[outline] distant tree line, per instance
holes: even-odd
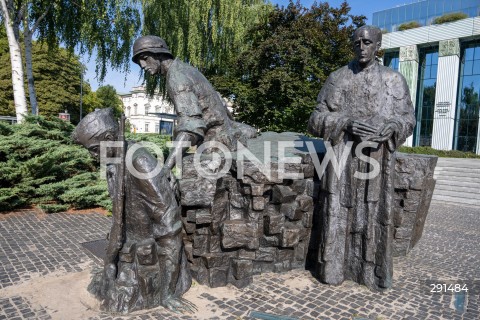
[[[30,99],[31,113],[53,114],[65,108],[73,114],[78,114],[79,95],[79,80],[69,81],[79,76],[81,66],[71,54],[77,43],[82,53],[97,51],[97,75],[102,80],[109,67],[127,71],[131,62],[129,58],[133,41],[140,34],[155,34],[165,38],[174,55],[200,69],[222,94],[233,102],[236,117],[260,129],[278,131],[286,130],[305,131],[307,118],[315,105],[315,98],[329,73],[347,63],[352,57],[351,38],[355,29],[365,23],[365,16],[350,15],[350,6],[345,1],[336,9],[325,2],[315,3],[309,8],[305,8],[298,2],[291,1],[287,7],[274,6],[263,0],[204,0],[198,1],[176,0],[109,1],[87,0],[77,3],[58,0],[33,4],[27,1],[1,0],[12,3],[3,14],[3,19],[20,15],[26,22],[16,25],[16,35],[19,41],[35,33],[40,42],[32,42],[31,77],[23,78],[22,86],[34,85],[39,107]],[[11,88],[0,98],[0,112],[12,114],[18,92],[7,79],[12,73],[2,69],[0,86]],[[85,110],[106,106],[98,101],[100,93],[92,94],[87,84],[85,88]],[[7,65],[10,38],[2,33],[1,59]],[[161,78],[145,76],[149,93],[162,86]],[[112,96],[110,89],[102,89],[107,96]],[[20,51],[27,57],[25,43]],[[31,98],[33,90],[29,90],[27,97]],[[67,49],[59,49],[59,42]],[[66,87],[64,92],[59,83]]]

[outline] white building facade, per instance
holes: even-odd
[[[169,103],[157,94],[152,97],[150,97],[146,94],[145,87],[139,86],[134,88],[127,94],[121,94],[119,95],[122,101],[125,115],[131,126],[131,131],[137,133],[155,133],[169,135],[173,135],[176,118],[173,105]]]
[[[479,124],[480,94],[480,16],[437,25],[430,25],[413,29],[388,33],[383,35],[382,47],[385,51],[384,64],[397,70],[404,75],[410,88],[411,96],[415,109],[417,123],[413,134],[407,141],[406,146],[429,146],[441,150],[457,150],[474,152],[480,155],[480,128]]]

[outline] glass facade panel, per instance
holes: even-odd
[[[426,18],[428,15],[428,2],[424,1],[419,3],[421,8],[421,16],[422,18]]]
[[[421,3],[415,3],[413,7],[413,19],[417,19],[416,20],[423,18],[422,14],[422,8]]]
[[[391,52],[385,53],[384,58],[384,65],[389,67],[397,71],[398,71],[399,67],[399,52],[397,51],[395,52]]]
[[[465,61],[463,71],[463,75],[467,76],[472,75],[473,67],[473,60],[469,60],[471,61]]]
[[[467,48],[466,47],[465,52],[463,56],[465,57],[465,60],[473,60],[473,59],[475,55],[475,48]]]
[[[432,65],[431,68],[431,77],[436,77],[438,70],[438,65]]]
[[[462,53],[461,70],[455,123],[454,149],[464,151],[476,152],[476,148],[478,136],[479,113],[480,105],[480,57],[469,53],[480,49],[480,40],[462,44]]]
[[[473,75],[477,75],[480,74],[480,59],[476,59],[473,63],[473,68],[472,73]]]
[[[433,1],[436,2],[435,5],[435,14],[437,15],[441,15],[445,12],[444,9],[444,1],[440,0],[441,1],[436,0],[438,1]]]
[[[417,121],[414,133],[414,146],[431,146],[433,125],[434,107],[435,103],[436,83],[438,63],[438,48],[426,48],[420,50],[420,59],[418,87],[419,89],[417,97],[416,116]]]
[[[424,25],[430,24],[434,18],[441,16],[448,13],[457,12],[464,12],[470,17],[474,17],[480,14],[480,1],[476,0],[425,0],[373,13],[372,23],[377,26],[390,32],[395,31],[400,24],[414,20]]]
[[[458,0],[456,1],[452,1],[451,4],[451,9],[449,10],[453,11],[457,11],[461,10],[461,2],[463,1],[458,1]]]
[[[475,60],[479,60],[480,58],[480,48],[478,47],[476,47],[474,51],[474,58],[473,56],[472,61],[473,59]]]
[[[405,20],[410,20],[414,19],[414,10],[413,6],[405,6],[404,14],[405,15],[400,17],[400,20],[404,19]]]

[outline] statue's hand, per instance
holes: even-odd
[[[194,313],[198,310],[195,304],[185,299],[181,298],[177,298],[171,297],[164,302],[164,307],[165,307],[173,312],[178,313]]]
[[[390,139],[391,137],[397,129],[397,125],[393,122],[388,122],[379,130],[378,131],[376,135],[370,139],[369,138],[370,141],[379,142],[384,142]]]
[[[347,126],[347,131],[348,131],[352,134],[359,137],[365,137],[373,135],[377,133],[378,129],[367,123],[359,120],[352,120]]]

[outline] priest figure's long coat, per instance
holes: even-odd
[[[317,235],[318,253],[316,257],[316,272],[321,281],[330,284],[339,284],[348,279],[365,285],[374,291],[391,287],[393,270],[392,259],[393,225],[393,183],[395,151],[412,133],[415,122],[414,110],[406,82],[400,73],[376,63],[361,69],[357,61],[353,61],[331,74],[318,95],[317,106],[309,121],[309,131],[330,144],[339,161],[347,145],[353,145],[348,153],[346,163],[337,176],[332,165],[328,165],[325,174],[321,177],[320,210]],[[362,160],[362,154],[355,151],[361,140],[345,130],[347,124],[355,119],[364,121],[381,130],[382,126],[389,122],[395,125],[395,131],[389,140],[373,147],[363,149],[363,155],[371,158],[370,163]],[[380,172],[376,177],[365,180],[354,178],[355,172],[360,173],[374,172],[374,160],[380,165]]]

